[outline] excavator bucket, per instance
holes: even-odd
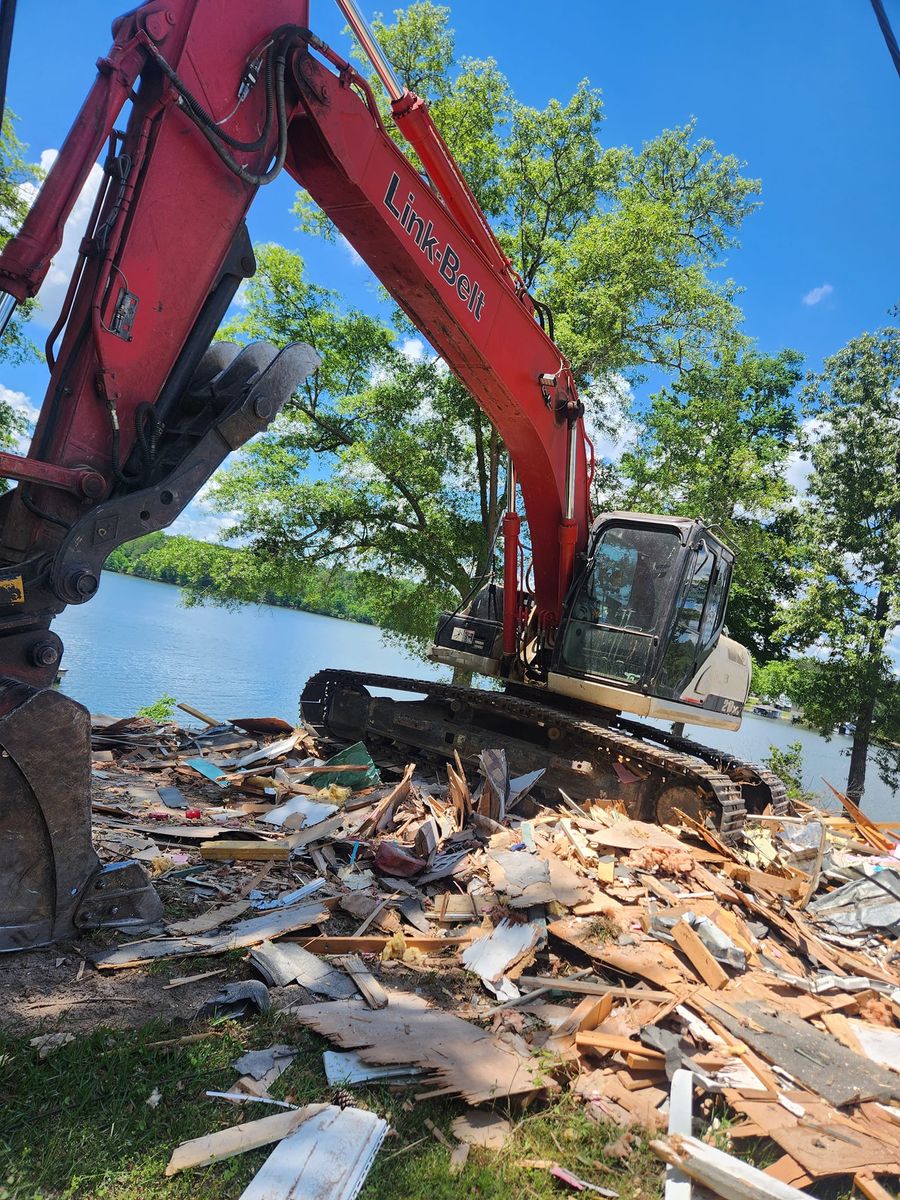
[[[0,950],[7,951],[42,945],[74,934],[79,928],[114,924],[118,927],[139,926],[160,918],[163,908],[141,867],[134,861],[102,867],[92,846],[90,832],[90,718],[86,708],[58,692],[7,680],[0,682],[0,918]]]

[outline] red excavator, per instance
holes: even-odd
[[[576,797],[616,793],[637,816],[665,821],[681,810],[733,837],[746,810],[785,803],[780,781],[756,767],[632,717],[738,729],[749,683],[749,654],[723,632],[734,553],[699,521],[616,511],[593,517],[588,499],[593,462],[572,370],[552,338],[551,313],[530,294],[498,242],[420,98],[400,84],[353,0],[337,1],[389,96],[391,117],[422,165],[419,171],[391,140],[368,81],[308,28],[308,0],[152,0],[113,23],[114,43],[21,229],[0,255],[0,328],[19,304],[38,294],[73,206],[98,158],[104,173],[60,315],[46,342],[50,381],[27,456],[0,452],[0,475],[18,482],[0,501],[0,950],[39,945],[86,927],[145,922],[159,914],[159,902],[136,862],[100,866],[90,840],[90,716],[80,704],[51,688],[64,651],[52,618],[96,594],[105,558],[120,544],[170,524],[229,453],[266,428],[319,359],[311,346],[212,342],[239,285],[256,267],[244,219],[257,191],[285,170],[327,214],[489,416],[509,452],[501,579],[486,582],[459,612],[441,614],[433,653],[435,660],[502,681],[496,691],[370,674],[324,671],[307,682],[300,703],[305,720],[334,739],[381,738],[429,752],[476,761],[482,748],[503,747],[516,770],[545,769],[544,785]],[[8,50],[12,4],[4,0],[0,51]],[[519,496],[530,534],[530,563],[520,533]]]

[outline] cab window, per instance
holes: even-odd
[[[659,678],[659,692],[678,697],[692,677],[699,651],[701,622],[716,561],[715,555],[709,550],[705,543],[701,543],[694,552],[693,565],[676,611],[668,646],[665,651]]]
[[[564,664],[580,672],[633,684],[642,678],[651,660],[659,624],[665,613],[667,598],[673,586],[681,542],[674,531],[612,525],[604,529],[593,549],[593,554],[572,605],[564,633],[561,657]]]

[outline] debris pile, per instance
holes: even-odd
[[[796,804],[794,815],[749,817],[738,846],[687,816],[678,828],[642,824],[603,796],[579,806],[562,794],[553,807],[534,799],[541,772],[515,778],[501,749],[482,754],[479,765],[398,762],[387,747],[349,746],[330,756],[304,731],[275,720],[217,722],[196,712],[206,728],[192,731],[141,719],[94,724],[95,837],[102,856],[141,860],[182,914],[144,937],[93,955],[100,971],[139,967],[148,961],[244,949],[246,986],[209,984],[208,1014],[257,1011],[271,1003],[333,1043],[323,1058],[329,1084],[346,1090],[375,1079],[413,1088],[413,1100],[453,1095],[476,1107],[460,1121],[449,1169],[461,1171],[470,1145],[503,1145],[515,1107],[570,1088],[597,1122],[649,1129],[671,1179],[698,1180],[718,1194],[791,1196],[823,1179],[851,1176],[866,1197],[886,1195],[876,1177],[900,1175],[900,842],[843,798],[843,815]],[[176,1148],[170,1173],[275,1141],[276,1149],[244,1196],[302,1193],[265,1191],[269,1179],[308,1176],[338,1195],[354,1195],[388,1129],[384,1121],[349,1105],[314,1105],[253,1120]],[[237,1096],[266,1101],[268,1085],[291,1060],[291,1047],[280,1045],[237,1061]],[[760,1138],[776,1144],[780,1155],[763,1173],[739,1160],[741,1147]],[[694,1137],[702,1114],[727,1116],[728,1152]],[[562,1183],[615,1195],[540,1160]],[[331,1144],[352,1148],[354,1161],[327,1158]],[[317,1176],[327,1159],[340,1176]]]

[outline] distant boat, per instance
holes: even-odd
[[[770,706],[759,704],[754,706],[751,710],[753,714],[773,719],[778,719],[778,713],[776,709]]]
[[[848,736],[852,736],[855,732],[856,728],[855,723],[849,722],[840,722],[835,727],[835,732],[841,735]]]

